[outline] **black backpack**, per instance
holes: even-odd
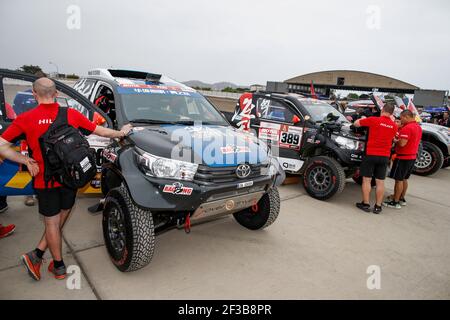
[[[79,130],[68,124],[67,111],[68,107],[60,107],[55,121],[51,125],[46,133],[39,138],[42,154],[44,161],[44,179],[47,189],[50,183],[53,188],[55,180],[68,188],[77,189],[83,187],[93,179],[97,171],[95,153],[90,147],[86,138],[81,134]]]

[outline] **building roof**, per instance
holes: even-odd
[[[299,76],[284,81],[289,84],[309,85],[312,81],[316,87],[327,87],[335,89],[371,91],[375,88],[379,89],[381,91],[390,91],[394,92],[398,91],[413,92],[419,88],[419,87],[403,81],[390,77],[369,72],[346,70],[333,70],[329,71],[326,71],[311,73]],[[344,84],[338,82],[339,78],[344,78]]]

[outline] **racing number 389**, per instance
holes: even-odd
[[[284,132],[281,135],[280,142],[284,144],[297,145],[299,145],[300,141],[300,135],[292,133]]]

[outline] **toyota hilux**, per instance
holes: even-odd
[[[252,135],[233,128],[219,111],[200,94],[193,89],[160,74],[125,70],[95,69],[75,84],[73,89],[55,80],[58,91],[70,102],[67,107],[75,108],[100,125],[117,128],[129,123],[134,127],[125,139],[101,141],[92,136],[90,142],[95,144],[101,170],[99,183],[94,186],[103,192],[104,198],[90,211],[102,211],[103,234],[107,250],[114,265],[122,272],[135,271],[149,264],[154,254],[156,235],[173,228],[184,229],[189,233],[193,224],[206,222],[219,217],[232,214],[238,223],[250,230],[261,230],[271,225],[277,219],[280,208],[280,199],[277,187],[283,182],[285,175],[280,165],[265,143]],[[6,162],[0,169],[9,175],[1,180],[0,195],[18,195],[32,192],[30,186],[31,178],[24,169]],[[31,84],[35,76],[0,69],[1,84],[6,76],[12,92],[19,86],[22,92],[24,82]],[[5,128],[12,122],[5,118],[8,93],[1,98],[0,130]]]

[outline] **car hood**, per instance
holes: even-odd
[[[133,128],[133,132],[129,137],[134,144],[139,148],[147,152],[156,156],[180,160],[214,167],[233,166],[244,163],[255,164],[265,163],[269,161],[267,145],[254,136],[231,127],[217,126],[196,126],[174,125],[162,125],[160,126],[153,126],[137,127]]]
[[[424,131],[437,132],[440,130],[444,129],[448,129],[446,127],[435,124],[429,123],[422,122],[424,123],[421,123],[421,126]]]

